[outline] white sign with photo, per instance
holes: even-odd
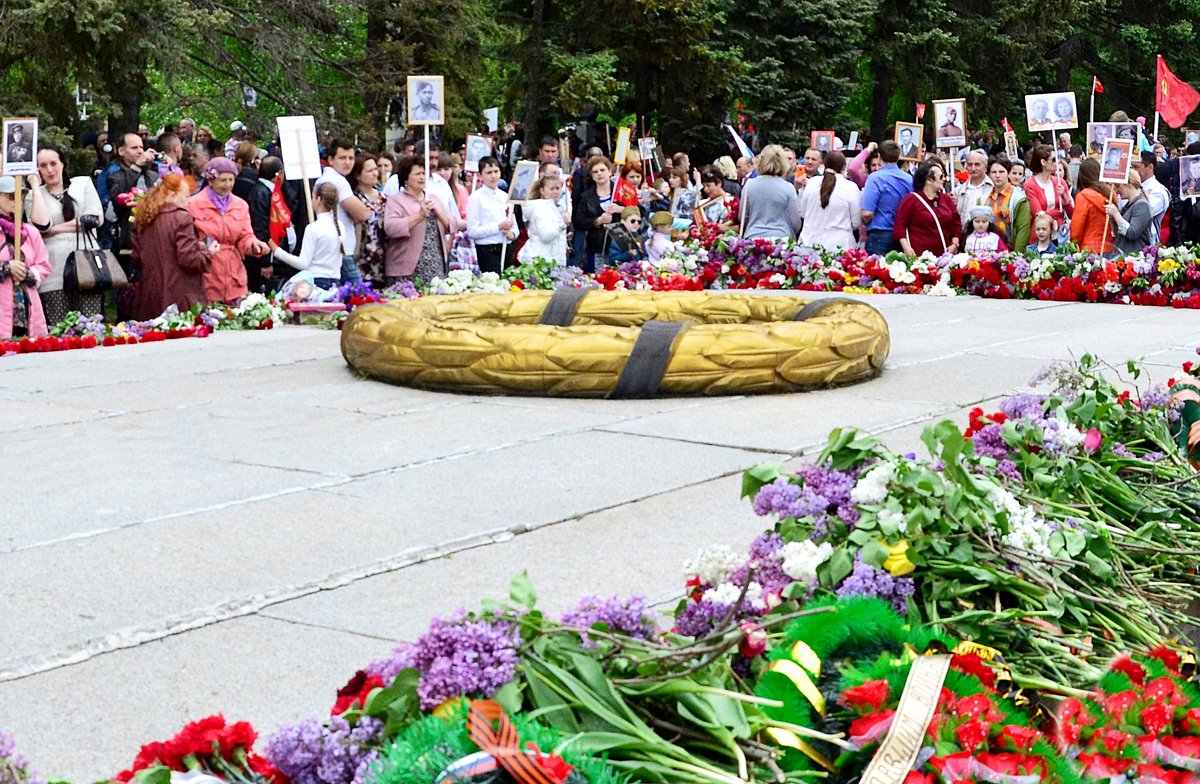
[[[1101,159],[1101,171],[1100,180],[1107,183],[1122,184],[1128,182],[1128,175],[1133,159],[1134,142],[1130,140],[1110,138],[1105,142]]]
[[[530,190],[536,180],[539,166],[538,161],[523,160],[518,163],[513,175],[508,194],[510,204],[522,204],[528,200]]]
[[[1028,130],[1033,132],[1072,129],[1079,127],[1078,114],[1076,106],[1076,95],[1072,92],[1025,95]]]
[[[284,164],[285,178],[289,180],[314,179],[322,176],[321,162],[314,116],[310,115],[277,117],[277,121],[282,159]]]
[[[900,160],[920,162],[924,130],[921,124],[916,123],[896,122],[894,142],[900,147]]]
[[[409,76],[407,80],[408,125],[443,125],[445,121],[445,110],[444,81],[442,76]]]
[[[934,100],[936,139],[936,148],[958,148],[965,147],[967,142],[966,131],[967,124],[965,104],[965,99],[958,99]]]
[[[1200,198],[1200,155],[1192,155],[1179,157],[1180,198]]]
[[[1005,150],[1009,160],[1014,162],[1019,161],[1019,148],[1016,131],[1006,131],[1004,134]]]
[[[3,135],[2,174],[7,175],[29,175],[37,173],[36,154],[38,139],[38,117],[21,117],[19,118],[4,118],[3,123]]]
[[[466,138],[466,159],[464,163],[464,171],[475,173],[479,171],[479,161],[483,158],[492,154],[492,140],[486,137],[479,135],[468,135]]]

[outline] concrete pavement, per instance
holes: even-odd
[[[153,344],[0,359],[0,486],[6,506],[0,533],[0,722],[43,773],[82,782],[110,776],[131,762],[141,743],[170,736],[185,722],[216,712],[252,721],[265,735],[280,724],[327,713],[337,688],[360,666],[421,633],[432,616],[505,595],[510,577],[528,568],[546,610],[561,611],[583,593],[641,593],[668,606],[681,591],[680,563],[711,541],[742,548],[763,526],[738,496],[741,470],[765,460],[784,460],[819,450],[829,429],[850,424],[880,433],[893,448],[916,449],[923,424],[1020,388],[1046,362],[1092,352],[1116,364],[1142,357],[1158,381],[1172,374],[1200,342],[1200,313],[1157,308],[891,296],[866,297],[887,316],[892,329],[892,353],[883,377],[851,388],[771,397],[613,401],[467,396],[404,389],[357,378],[344,367],[335,333],[304,326]]]

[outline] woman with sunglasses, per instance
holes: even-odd
[[[945,173],[942,162],[936,157],[919,164],[913,178],[913,191],[903,197],[898,207],[894,225],[893,236],[899,243],[906,256],[913,258],[927,252],[939,257],[946,253],[957,253],[962,229],[956,205],[952,197],[944,193]]]

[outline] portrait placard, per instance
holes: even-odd
[[[653,137],[646,137],[638,139],[638,144],[639,156],[642,161],[649,161],[653,158],[653,154],[655,147],[655,141]]]
[[[1005,151],[1010,161],[1017,161],[1020,159],[1019,148],[1015,131],[1007,131],[1004,133]]]
[[[1179,158],[1180,198],[1200,198],[1200,155],[1193,155],[1189,156],[1183,156]]]
[[[859,131],[852,131],[849,136],[848,143],[847,141],[846,148],[848,150],[856,150],[858,145]]]
[[[967,123],[964,99],[957,99],[934,100],[936,139],[936,148],[958,148],[965,147],[967,142],[966,131]]]
[[[1106,141],[1114,136],[1114,123],[1104,122],[1099,123],[1088,123],[1086,127],[1086,150],[1089,155],[1100,155],[1103,151],[1104,146]]]
[[[409,76],[407,79],[408,125],[444,125],[445,119],[444,80],[442,76]]]
[[[0,159],[3,165],[2,170],[3,175],[29,175],[37,173],[36,154],[38,139],[38,117],[18,117],[3,119],[3,153]]]
[[[536,180],[539,166],[538,161],[521,160],[514,171],[508,193],[508,200],[510,204],[523,204],[528,200],[529,192]]]
[[[900,148],[900,160],[920,162],[924,128],[921,124],[915,123],[897,122],[895,129],[895,141]]]
[[[810,146],[816,149],[822,153],[828,153],[834,149],[834,142],[835,132],[831,130],[822,130],[820,131],[812,131],[810,135]]]
[[[315,122],[313,115],[277,117],[281,153],[286,180],[314,179],[320,177],[322,172]]]
[[[479,171],[479,161],[483,158],[492,154],[492,140],[482,135],[467,135],[466,140],[466,159],[463,167],[465,171],[474,173]]]
[[[1200,130],[1194,129],[1183,129],[1184,144],[1185,148],[1190,145],[1200,140]]]
[[[1128,175],[1133,159],[1134,142],[1130,140],[1110,138],[1104,144],[1101,160],[1101,168],[1100,181],[1109,183],[1122,184],[1128,182]]]
[[[1076,95],[1072,92],[1025,95],[1028,129],[1034,132],[1079,128],[1078,114],[1076,106]]]
[[[488,131],[494,133],[499,129],[498,115],[499,109],[498,107],[493,107],[484,110],[483,114],[488,125]]]

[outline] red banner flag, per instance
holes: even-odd
[[[1012,132],[1013,129],[1008,120],[1006,116],[1002,120],[1002,126],[1006,132]]]
[[[1093,89],[1092,87],[1094,93],[1103,94],[1104,92],[1104,88],[1098,77],[1094,76],[1093,83]]]
[[[923,119],[925,114],[926,107],[926,103],[916,103],[916,118],[918,121]]]
[[[281,171],[275,178],[270,204],[269,223],[270,239],[280,245],[286,235],[287,229],[292,226],[292,217],[291,212],[283,198],[283,174]],[[301,183],[306,187],[307,183]]]
[[[1190,84],[1179,79],[1171,72],[1160,54],[1157,59],[1156,110],[1171,128],[1177,128],[1183,125],[1189,114],[1195,110],[1200,101],[1200,95]]]

